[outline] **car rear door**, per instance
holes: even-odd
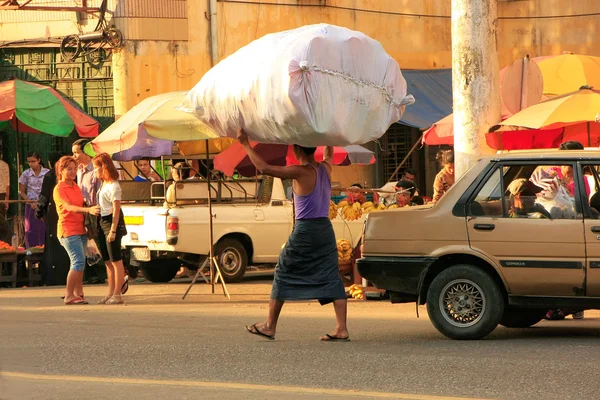
[[[584,225],[578,194],[572,199],[572,213],[562,212],[553,207],[554,218],[543,218],[543,213],[529,213],[522,215],[512,212],[514,200],[506,192],[506,187],[515,179],[522,178],[529,179],[534,171],[541,167],[544,171],[563,166],[572,168],[573,164],[565,163],[550,166],[521,161],[521,162],[498,163],[477,188],[473,197],[467,205],[467,225],[470,247],[490,258],[504,277],[512,295],[530,296],[579,296],[585,294],[586,260],[585,254]],[[532,201],[540,198],[534,195]]]

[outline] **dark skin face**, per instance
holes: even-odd
[[[416,178],[415,175],[405,172],[402,177],[403,180],[407,180],[413,182],[414,182],[415,178]]]

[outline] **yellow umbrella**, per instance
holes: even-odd
[[[148,98],[135,106],[93,140],[91,146],[95,153],[105,152],[111,154],[115,160],[125,161],[147,157],[155,157],[171,154],[173,142],[183,142],[188,150],[183,154],[205,154],[207,145],[203,142],[198,148],[198,152],[194,153],[189,143],[193,141],[200,141],[209,140],[209,152],[217,153],[223,150],[233,143],[233,139],[222,139],[207,126],[191,114],[176,109],[182,102],[188,92],[185,91],[166,93]]]
[[[517,113],[500,123],[500,125],[525,127],[532,129],[550,129],[563,127],[576,124],[595,121],[596,116],[600,110],[600,91],[593,90],[588,88],[584,88],[577,91],[556,97],[529,107]]]
[[[600,89],[600,57],[566,53],[558,56],[538,58],[534,59],[538,65],[542,73],[544,80],[543,93],[550,95],[558,95],[575,91],[584,86],[588,86]]]

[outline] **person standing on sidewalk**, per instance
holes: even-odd
[[[123,304],[124,302],[121,296],[124,282],[124,269],[121,252],[121,239],[126,233],[124,218],[120,205],[122,192],[118,180],[118,173],[108,153],[101,153],[93,158],[94,173],[97,179],[101,180],[102,184],[98,193],[98,203],[100,207],[100,215],[98,219],[99,248],[106,265],[108,281],[108,295],[98,302],[100,304]]]
[[[57,234],[58,224],[58,216],[55,202],[53,198],[54,189],[57,184],[56,165],[63,155],[61,152],[51,152],[48,156],[48,165],[50,172],[45,175],[43,182],[37,207],[35,213],[36,218],[44,221],[46,228],[43,269],[42,276],[42,284],[47,285],[62,285],[66,283],[66,279],[69,271],[69,257],[66,251],[60,242]]]
[[[94,176],[94,168],[92,162],[92,158],[84,152],[84,148],[90,141],[86,139],[77,139],[72,146],[72,151],[73,157],[78,164],[77,177],[77,184],[81,189],[86,206],[93,206],[97,205],[97,194],[102,182]],[[85,279],[89,283],[105,283],[104,264],[101,262],[88,266]],[[86,216],[86,225],[88,228],[88,238],[98,241],[98,231],[96,218],[91,216]]]
[[[75,159],[69,156],[63,156],[55,166],[58,182],[53,191],[53,196],[58,216],[57,235],[61,244],[68,253],[70,260],[70,270],[67,277],[66,294],[64,300],[65,305],[86,304],[83,293],[83,273],[86,261],[85,250],[87,242],[87,236],[84,224],[84,214],[88,213],[94,215],[99,213],[99,206],[84,207],[84,200],[81,190],[75,182],[77,167]]]
[[[22,199],[27,200],[32,200],[38,202],[44,177],[49,171],[48,169],[43,167],[41,163],[41,158],[39,153],[34,151],[27,154],[27,162],[29,166],[21,175],[19,179],[19,192]],[[43,245],[45,240],[45,223],[35,218],[35,210],[38,203],[27,203],[25,207],[24,228],[25,226],[25,242],[27,248]]]
[[[286,300],[311,300],[316,299],[323,305],[333,302],[336,318],[336,328],[319,339],[326,341],[349,341],[347,325],[347,298],[343,283],[338,272],[338,259],[335,235],[329,216],[329,209],[331,194],[331,171],[333,148],[328,146],[324,153],[324,160],[321,164],[315,160],[314,153],[317,148],[308,148],[294,145],[294,155],[301,165],[283,167],[270,165],[250,146],[247,134],[241,129],[237,137],[255,167],[264,174],[284,179],[292,179],[295,208],[295,226],[282,251],[275,271],[268,316],[266,322],[245,326],[248,332],[271,340],[275,338],[278,317]]]

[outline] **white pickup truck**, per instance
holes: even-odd
[[[208,183],[204,180],[178,181],[175,186],[175,200],[173,204],[165,204],[165,183],[122,181],[123,196],[122,205],[128,232],[122,241],[126,259],[130,264],[139,266],[149,281],[156,282],[168,282],[174,277],[182,264],[196,270],[202,264],[209,253],[210,244],[209,235]],[[291,182],[269,177],[262,177],[257,179],[240,179],[211,182],[211,197],[213,204],[213,217],[214,251],[226,282],[241,281],[249,265],[275,264],[293,226],[293,209],[291,199]],[[360,240],[364,218],[349,222],[339,216],[332,221],[337,239],[348,239],[355,247]]]

